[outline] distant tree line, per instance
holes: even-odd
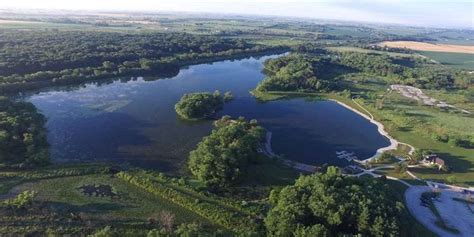
[[[106,32],[58,31],[24,31],[2,30],[0,34],[0,92],[17,91],[23,89],[35,88],[55,84],[71,83],[116,76],[141,75],[162,75],[177,74],[180,66],[238,56],[245,56],[268,52],[283,52],[287,48],[278,46],[268,46],[250,43],[240,39],[227,39],[215,36],[205,36],[180,33],[156,33],[130,34]]]

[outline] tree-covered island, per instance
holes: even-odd
[[[212,115],[223,108],[224,102],[229,102],[232,98],[232,94],[227,91],[223,97],[219,91],[215,91],[214,93],[204,92],[198,92],[194,93],[184,94],[175,106],[175,110],[177,114],[181,117],[185,119],[192,120],[196,120],[203,119]]]

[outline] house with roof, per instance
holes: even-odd
[[[427,164],[428,165],[434,165],[438,166],[439,171],[440,170],[444,167],[445,167],[445,161],[442,159],[437,156],[439,155],[434,154],[424,155],[423,163]]]

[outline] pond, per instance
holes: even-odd
[[[336,157],[336,151],[344,150],[353,152],[361,159],[367,158],[373,155],[377,149],[388,145],[389,141],[377,132],[376,126],[357,114],[332,101],[309,100],[304,98],[266,102],[259,102],[249,93],[264,77],[261,71],[265,59],[276,56],[222,61],[209,64],[194,65],[182,69],[175,77],[154,80],[139,78],[110,80],[60,88],[51,88],[25,95],[25,100],[32,102],[48,119],[47,126],[52,158],[57,162],[82,161],[108,161],[125,162],[166,171],[179,169],[185,163],[189,153],[203,137],[209,134],[212,127],[212,121],[190,122],[181,120],[174,111],[174,105],[184,93],[219,90],[223,92],[231,90],[235,99],[226,105],[218,115],[244,116],[249,119],[257,119],[261,125],[273,133],[272,144],[274,151],[288,159],[315,165],[326,163],[340,165],[345,163]]]

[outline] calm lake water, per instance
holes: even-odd
[[[389,141],[378,133],[376,126],[355,113],[331,101],[313,101],[306,99],[283,100],[263,103],[258,101],[249,93],[264,76],[261,72],[263,61],[270,57],[260,57],[191,66],[181,70],[177,76],[171,78],[151,80],[138,79],[88,83],[83,85],[64,88],[51,88],[26,96],[26,100],[32,102],[47,118],[48,139],[51,145],[52,159],[58,162],[69,161],[111,161],[125,162],[164,170],[177,169],[185,162],[188,154],[204,136],[209,135],[213,121],[187,122],[178,118],[174,110],[174,105],[184,93],[220,90],[221,92],[230,91],[234,94],[234,100],[226,105],[219,115],[243,116],[249,119],[256,118],[262,126],[273,132],[272,145],[276,153],[283,154],[286,158],[310,164],[344,164],[336,157],[335,152],[341,150],[354,151],[359,158],[367,158],[373,154],[377,148],[389,145]]]

